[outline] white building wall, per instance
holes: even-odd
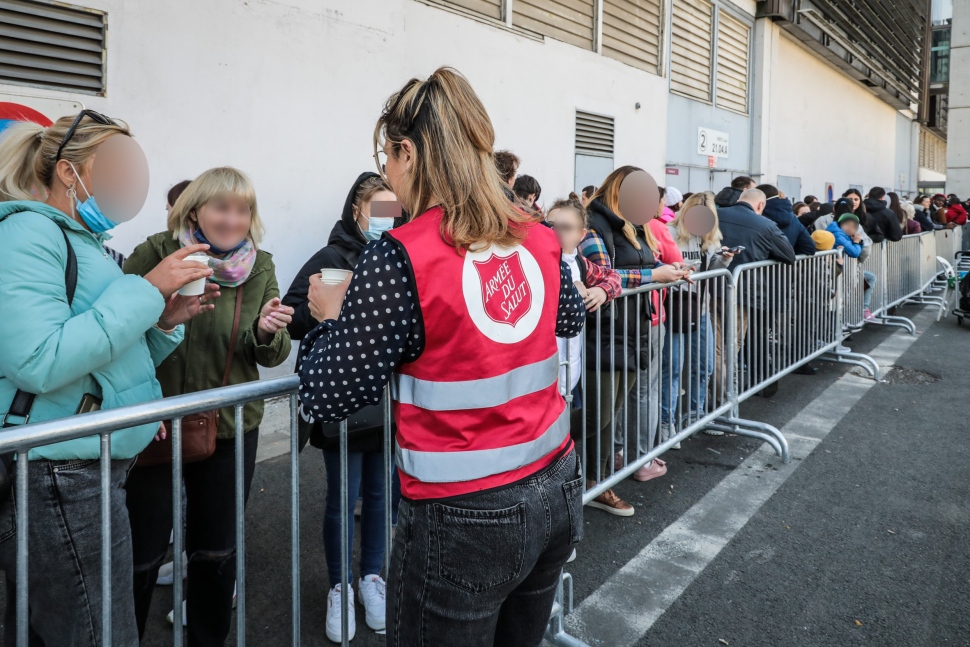
[[[762,157],[760,168],[762,182],[774,183],[779,175],[801,178],[802,193],[823,196],[826,182],[833,182],[837,197],[851,185],[897,187],[896,158],[897,111],[828,64],[800,46],[775,24],[761,24],[767,44],[759,43],[773,57],[769,65],[763,67],[769,76],[766,85],[767,100],[757,104],[767,128],[755,138]],[[905,148],[911,148],[908,133]]]
[[[662,178],[665,160],[666,80],[553,39],[535,40],[412,0],[287,0],[271,3],[228,0],[146,2],[130,0],[78,0],[86,6],[108,12],[107,97],[93,97],[0,84],[0,92],[75,99],[106,114],[127,120],[150,160],[151,179],[149,200],[140,216],[118,228],[111,244],[126,254],[145,237],[164,228],[166,191],[175,183],[217,165],[233,165],[247,172],[256,183],[260,212],[269,229],[263,247],[274,253],[281,285],[284,290],[305,260],[325,243],[353,180],[361,171],[374,169],[372,138],[374,123],[386,98],[412,76],[426,76],[440,65],[453,65],[468,77],[494,120],[498,148],[509,148],[522,158],[521,171],[539,179],[547,203],[572,191],[574,168],[574,111],[578,108],[616,117],[616,165],[635,164]]]

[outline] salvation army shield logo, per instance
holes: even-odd
[[[530,310],[532,293],[521,263],[519,252],[515,252],[509,256],[501,257],[492,254],[486,262],[473,261],[481,281],[483,302],[485,314],[493,321],[514,327],[519,320]]]
[[[500,343],[514,343],[524,340],[535,330],[541,317],[545,287],[541,270],[537,261],[525,247],[520,245],[509,248],[493,245],[484,250],[466,253],[462,273],[462,286],[465,303],[473,323],[487,338]]]

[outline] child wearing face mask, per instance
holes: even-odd
[[[358,593],[365,610],[366,625],[377,632],[385,627],[385,585],[380,576],[385,548],[385,489],[383,459],[383,403],[358,412],[349,418],[348,467],[348,490],[351,494],[348,518],[349,541],[353,547],[354,517],[354,502],[360,495],[361,541]],[[309,309],[308,292],[310,281],[323,269],[353,270],[365,246],[401,222],[399,208],[397,218],[386,217],[387,210],[383,205],[397,201],[397,197],[376,173],[362,173],[349,190],[340,218],[331,231],[327,245],[313,255],[296,276],[282,302],[293,308],[295,313],[288,327],[292,339],[301,340],[319,324]],[[323,451],[327,478],[327,496],[323,524],[323,534],[330,586],[327,607],[326,633],[331,640],[340,642],[340,489],[339,438],[331,435],[336,423],[329,425],[329,433],[305,411],[301,411],[301,430],[310,427],[310,444]],[[392,490],[392,524],[396,523],[397,503],[400,498],[400,485],[395,469]],[[354,606],[352,598],[348,623],[350,639],[355,635],[356,626]],[[353,565],[348,563],[349,582],[353,583]]]

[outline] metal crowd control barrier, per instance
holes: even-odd
[[[847,258],[843,267],[838,250],[800,258],[792,265],[763,261],[694,275],[691,283],[653,284],[630,290],[589,316],[582,340],[581,374],[578,381],[579,410],[571,429],[588,480],[582,501],[590,503],[678,443],[707,428],[767,441],[786,463],[790,460],[787,443],[780,431],[766,423],[739,418],[739,403],[811,360],[819,357],[862,366],[874,375],[878,368],[873,360],[842,347],[846,332],[863,325],[863,269],[877,275],[870,310],[884,323],[900,324],[884,313],[887,307],[923,298],[937,277],[936,254],[959,254],[963,233],[930,232],[894,243],[874,245],[862,264]],[[236,430],[235,525],[237,552],[237,645],[246,644],[246,591],[243,459],[243,407],[246,402],[280,396],[289,396],[291,489],[291,563],[292,645],[300,645],[300,596],[298,376],[291,376],[178,396],[121,408],[5,429],[0,436],[0,453],[16,452],[16,579],[17,647],[28,646],[28,450],[34,447],[95,435],[101,440],[103,645],[111,646],[111,563],[110,452],[112,431],[172,419],[172,456],[173,528],[182,529],[181,419],[188,414],[233,406]],[[564,616],[572,605],[572,580],[566,572],[561,577],[546,638],[563,647],[583,647],[583,643],[565,632]],[[347,452],[347,425],[343,422],[340,435],[342,592],[349,591]],[[384,431],[385,507],[385,567],[390,562],[392,457],[390,398],[385,392]],[[567,353],[564,385],[567,407],[574,407],[573,358]],[[182,572],[182,535],[174,532],[174,573]],[[174,577],[173,597],[176,619],[183,599],[182,578]],[[342,596],[343,645],[348,645],[348,594]],[[174,645],[182,646],[182,631],[174,631]]]

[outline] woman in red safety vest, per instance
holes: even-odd
[[[381,173],[414,219],[364,247],[352,278],[337,287],[311,279],[310,310],[321,323],[303,342],[298,363],[302,413],[327,422],[344,419],[365,405],[376,403],[389,380],[396,424],[396,455],[403,495],[389,569],[386,624],[388,646],[537,646],[542,639],[563,565],[582,535],[582,482],[569,433],[569,413],[558,388],[559,362],[556,338],[580,334],[586,313],[553,231],[517,209],[507,199],[493,159],[494,133],[488,114],[465,78],[451,68],[441,68],[425,81],[413,79],[387,101],[375,131],[375,153]]]

